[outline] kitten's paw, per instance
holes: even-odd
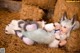
[[[24,36],[23,41],[24,43],[28,45],[33,45],[34,43],[35,42],[30,39],[25,37]]]
[[[49,47],[52,48],[58,48],[59,41],[58,40],[54,40],[53,42],[49,44]]]

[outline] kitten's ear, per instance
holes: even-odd
[[[73,15],[73,19],[72,17],[71,22],[73,25],[75,21],[75,18],[77,18],[77,15]]]
[[[25,31],[27,31],[26,27],[27,27],[28,24],[26,24],[28,23],[24,24],[23,29]]]
[[[18,23],[18,27],[22,28],[22,24],[26,23],[23,21],[19,21]]]
[[[61,19],[61,21],[67,20],[67,13],[65,11]]]

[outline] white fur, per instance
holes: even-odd
[[[80,26],[80,25],[79,21],[75,21],[74,24],[75,25],[72,30],[78,29]]]
[[[34,43],[35,42],[30,39],[25,37],[24,36],[23,41],[24,43],[28,45],[33,45]]]
[[[49,47],[53,48],[51,47],[57,48],[60,41],[59,41],[55,39],[54,41],[49,44]]]
[[[5,33],[8,34],[15,34],[14,30],[11,28],[14,28],[7,25],[5,29],[6,30]]]
[[[44,28],[48,31],[51,31],[55,29],[54,24],[52,23],[48,23],[50,24],[45,24]]]
[[[31,24],[26,26],[27,31],[32,31],[37,29],[37,25],[35,24]]]
[[[44,27],[46,22],[44,21],[41,22],[42,28]]]
[[[6,31],[4,32],[7,34],[15,34],[15,31],[13,30],[20,30],[22,29],[18,27],[18,22],[23,20],[12,20],[10,24],[8,24],[5,28]]]
[[[60,39],[60,31],[57,31],[55,34],[55,38]]]

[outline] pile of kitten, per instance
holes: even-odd
[[[28,21],[20,20],[12,20],[10,24],[8,24],[5,28],[5,33],[7,34],[11,34],[16,35],[23,40],[24,43],[28,45],[32,45],[36,42],[42,44],[48,44],[49,47],[55,47],[64,46],[67,42],[67,38],[70,37],[70,32],[73,30],[78,29],[80,24],[79,23],[79,22],[74,20],[75,16],[73,16],[73,18],[71,20],[67,19],[65,15],[64,14],[60,21],[60,23],[57,22],[53,23],[47,23],[44,21],[38,21],[26,20]]]

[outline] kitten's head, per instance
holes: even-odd
[[[24,22],[22,21],[21,20],[18,24],[18,26],[24,30],[25,31],[30,31],[34,30],[38,28],[38,26],[37,22],[30,20],[28,20]]]
[[[75,19],[74,20],[75,16],[75,14],[72,19],[68,20],[70,19],[67,19],[67,14],[65,12],[63,16],[61,19],[60,23],[62,27],[62,29],[61,27],[62,31],[66,31],[65,32],[70,30],[74,27]]]

